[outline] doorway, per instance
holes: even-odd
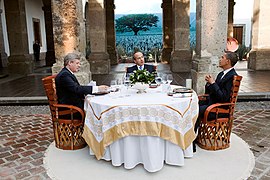
[[[33,18],[32,22],[33,20],[33,27],[34,37],[34,41],[38,41],[40,44],[41,47],[42,45],[41,37],[40,24],[40,19],[34,18]]]

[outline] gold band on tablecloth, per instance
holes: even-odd
[[[89,106],[91,109],[93,113],[93,114],[97,120],[100,120],[101,119],[103,114],[115,108],[128,106],[132,107],[133,106],[158,106],[156,105],[164,106],[176,112],[182,117],[183,117],[190,107],[191,105],[192,99],[191,97],[188,105],[188,106],[184,111],[182,114],[179,110],[178,110],[172,107],[165,104],[144,104],[128,105],[116,105],[109,108],[101,112],[99,116],[98,116],[94,110],[94,109],[91,104],[90,99],[88,101]]]
[[[196,137],[194,131],[193,127],[186,132],[184,136],[179,133],[178,131],[171,128],[161,123],[156,122],[140,121],[133,121],[129,122],[126,122],[116,125],[105,132],[102,141],[99,143],[94,136],[89,128],[85,124],[84,128],[83,137],[87,143],[94,153],[98,160],[102,158],[104,154],[105,148],[114,142],[124,137],[133,135],[136,136],[156,136],[168,141],[172,143],[177,145],[183,149],[189,147]],[[192,119],[194,125],[195,121],[196,123],[197,116]]]

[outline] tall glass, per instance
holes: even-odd
[[[161,74],[157,73],[157,77],[156,75],[155,80],[156,84],[160,85],[162,83],[162,79]]]
[[[123,86],[123,82],[122,78],[118,79],[117,80],[117,85],[119,92],[119,96],[117,97],[121,97],[119,98],[123,97],[122,92],[123,87],[121,86]]]
[[[110,91],[113,93],[117,91],[117,80],[111,80],[110,85]]]
[[[126,96],[129,96],[128,91],[129,88],[131,83],[130,78],[130,74],[128,73],[124,75],[123,80],[124,85],[126,88]]]
[[[173,81],[173,77],[172,74],[168,74],[167,77],[167,83],[169,84]]]
[[[167,76],[168,75],[164,74],[161,76],[162,80],[162,84],[166,84],[167,82]]]

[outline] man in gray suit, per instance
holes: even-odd
[[[68,53],[64,58],[64,67],[58,74],[55,79],[57,94],[59,103],[62,104],[74,105],[82,109],[84,109],[84,101],[85,95],[100,92],[106,92],[108,88],[109,87],[104,85],[98,86],[84,86],[80,85],[77,79],[74,74],[75,72],[79,71],[80,65],[80,56],[74,53]]]

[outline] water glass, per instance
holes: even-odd
[[[156,84],[160,85],[162,83],[162,79],[161,76],[157,75],[157,77],[155,77],[155,80]]]
[[[117,89],[117,80],[111,80],[110,84],[110,88],[111,92],[115,92]]]
[[[162,80],[162,84],[166,84],[167,82],[167,76],[168,75],[164,74],[161,76]]]
[[[168,93],[170,90],[170,84],[162,84],[162,92],[164,93]]]
[[[173,81],[173,77],[172,74],[168,74],[167,77],[167,83],[169,84]]]

